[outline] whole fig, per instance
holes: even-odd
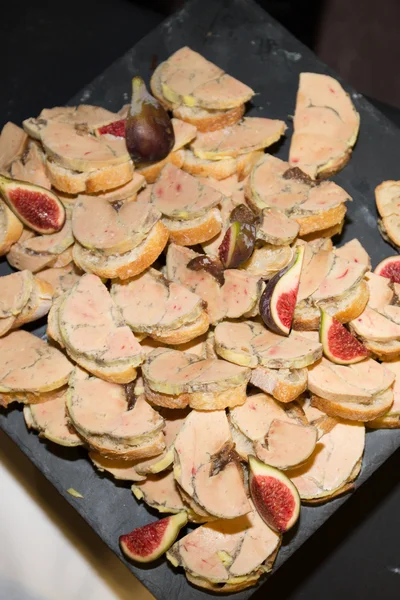
[[[175,137],[171,121],[167,112],[155,98],[149,94],[142,78],[137,76],[132,79],[132,98],[126,122],[126,143],[128,151],[134,163],[141,163],[158,162],[164,159],[171,151],[175,142]]]

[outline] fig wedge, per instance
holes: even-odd
[[[304,255],[304,246],[298,246],[293,261],[286,268],[282,270],[269,280],[263,293],[260,300],[260,314],[267,327],[276,333],[287,336],[289,335],[291,328],[296,304],[300,278]]]
[[[321,309],[320,332],[320,339],[325,357],[334,363],[344,365],[353,364],[361,361],[368,357],[369,353],[366,347],[336,319]]]
[[[132,81],[132,98],[131,103],[126,121],[125,133],[127,149],[132,159],[135,163],[141,163],[158,162],[166,158],[171,151],[175,143],[175,137],[171,121],[166,110],[161,105],[153,96],[148,93],[144,81],[139,77],[134,77]]]
[[[400,283],[400,255],[395,255],[397,256],[392,256],[385,259],[378,264],[373,273],[389,279],[393,283]]]
[[[200,255],[190,260],[187,265],[187,268],[194,271],[198,271],[203,270],[207,272],[214,277],[220,286],[223,286],[225,282],[224,272],[224,268],[221,262],[216,258],[211,257],[204,255]]]
[[[41,234],[51,234],[60,231],[64,225],[66,216],[64,207],[56,195],[51,191],[42,187],[17,180],[14,180],[3,175],[0,175],[0,192],[1,196],[12,211],[24,224],[34,231]]]
[[[182,527],[186,526],[187,520],[187,512],[181,512],[133,530],[130,533],[121,535],[119,541],[121,549],[125,556],[135,561],[144,563],[154,561],[167,551],[175,541]]]
[[[249,485],[251,496],[257,511],[266,524],[278,533],[283,533],[287,531],[295,524],[299,517],[300,511],[300,497],[296,487],[285,474],[279,470],[264,463],[253,456],[249,456],[249,462],[250,472]]]
[[[238,267],[249,259],[253,253],[255,247],[256,237],[256,225],[238,221],[234,221],[227,230],[219,248],[219,258],[226,269],[234,269]]]

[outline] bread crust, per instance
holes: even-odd
[[[181,220],[179,221],[163,217],[162,221],[169,231],[169,238],[171,242],[181,246],[190,246],[202,243],[210,240],[220,233],[222,225],[222,220],[218,209],[213,209],[203,217],[186,221]]]
[[[76,243],[73,248],[73,258],[76,265],[84,271],[95,274],[102,278],[109,279],[127,279],[139,274],[148,268],[156,260],[163,250],[167,243],[169,235],[168,230],[162,222],[158,221],[151,231],[146,240],[135,249],[122,255],[116,257],[98,256],[83,248],[80,244]],[[124,258],[127,262],[117,262]]]
[[[67,194],[94,193],[107,191],[121,186],[127,183],[133,178],[134,168],[132,161],[127,161],[118,165],[114,165],[100,169],[82,173],[65,168],[47,159],[45,164],[47,175],[53,186],[58,190]]]

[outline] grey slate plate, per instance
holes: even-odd
[[[293,114],[299,73],[303,71],[330,72],[312,53],[289,34],[251,0],[194,0],[145,38],[70,101],[70,105],[82,102],[102,105],[111,109],[119,109],[128,99],[131,77],[138,73],[148,80],[154,58],[161,62],[181,46],[188,45],[258,91],[249,114],[282,119],[290,125],[289,115]],[[19,407],[7,412],[0,411],[0,426],[87,521],[111,549],[119,555],[118,538],[120,534],[154,519],[156,515],[135,502],[127,485],[114,483],[107,477],[96,473],[85,457],[84,450],[63,448],[41,441],[35,434],[27,432]],[[397,155],[400,144],[400,131],[360,95],[346,86],[361,116],[361,131],[351,162],[335,179],[355,200],[348,207],[347,224],[342,238],[343,242],[358,237],[370,254],[374,265],[394,251],[381,239],[376,226],[376,214],[373,189],[382,179],[400,179],[400,168]],[[196,600],[205,599],[208,594],[189,585],[182,574],[171,569],[164,560],[144,569],[125,563],[158,599],[182,598]],[[303,507],[299,526],[286,537],[276,563],[275,570],[347,500],[343,497],[320,507]],[[369,431],[362,472],[356,483],[357,488],[400,446],[400,431]],[[282,158],[288,158],[290,128],[285,141],[275,152]],[[240,600],[251,597],[255,588],[227,597]],[[77,501],[65,491],[72,486],[85,497]],[[6,262],[0,263],[0,274],[11,272]],[[40,335],[45,331],[43,326],[32,330]]]

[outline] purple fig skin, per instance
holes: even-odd
[[[132,79],[132,98],[130,107],[126,122],[125,134],[127,149],[132,159],[135,164],[158,162],[166,158],[171,151],[175,143],[175,137],[171,121],[167,112],[155,98],[149,94],[143,81],[139,76]]]
[[[289,334],[281,329],[274,319],[272,313],[271,300],[275,287],[280,280],[294,265],[297,259],[297,254],[289,264],[270,279],[266,284],[266,286],[261,296],[259,306],[259,311],[263,321],[270,330],[280,335],[288,336]]]
[[[255,214],[253,212],[249,207],[244,204],[240,204],[233,209],[230,215],[230,222],[232,223],[236,221],[247,224],[252,225],[257,225],[259,221],[259,217]]]
[[[205,255],[201,255],[203,256],[198,256],[189,261],[187,268],[194,271],[198,271],[203,270],[207,272],[214,277],[220,286],[223,286],[225,282],[224,274],[224,270],[223,266],[219,260]]]
[[[249,259],[253,253],[255,247],[256,237],[256,229],[255,225],[234,221],[227,230],[223,239],[219,247],[219,257],[223,265],[227,269],[234,269],[238,267]]]

